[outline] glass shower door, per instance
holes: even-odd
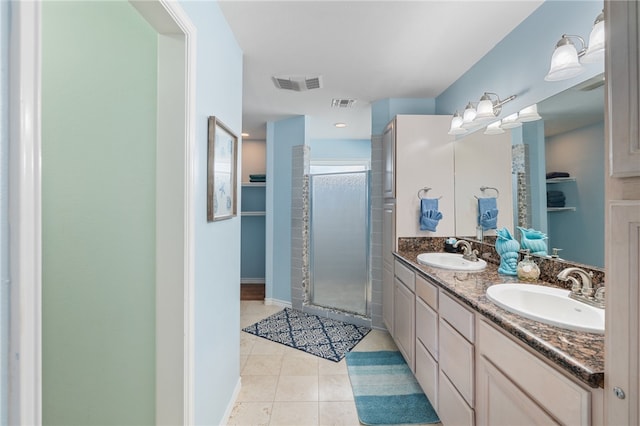
[[[368,315],[368,301],[370,297],[369,250],[369,172],[355,172],[311,175],[310,258],[311,304],[364,315]]]

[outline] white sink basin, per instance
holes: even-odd
[[[573,299],[569,298],[569,290],[522,283],[512,283],[510,284],[498,284],[490,286],[486,293],[488,299],[504,309],[528,318],[566,329],[600,334],[604,334],[605,316],[604,309],[593,307]]]
[[[462,271],[480,271],[485,269],[487,264],[484,260],[480,259],[476,262],[470,261],[463,259],[462,254],[435,252],[430,253],[423,253],[418,255],[417,259],[418,263],[429,266],[446,269]]]

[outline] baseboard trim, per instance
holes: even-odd
[[[265,298],[264,301],[265,305],[274,305],[291,308],[291,302],[270,298]]]
[[[241,388],[241,377],[239,377],[231,399],[223,416],[222,421],[218,424],[221,426],[228,424],[234,407],[240,392]]]

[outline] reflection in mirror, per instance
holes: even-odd
[[[554,247],[562,250],[557,253],[563,259],[603,268],[604,261],[604,81],[602,74],[538,103],[538,111],[543,120],[523,124],[522,133],[528,170],[529,194],[525,194],[532,201],[525,203],[527,211],[519,210],[518,225],[537,229],[548,234],[549,255]],[[565,178],[547,179],[547,174],[554,172]]]
[[[514,230],[512,191],[511,158],[511,131],[496,135],[486,135],[480,130],[456,140],[454,145],[455,165],[455,212],[456,236],[477,236],[479,202],[478,198],[490,197],[496,197],[496,204],[498,212],[496,228],[506,227],[510,230]],[[482,232],[484,236],[495,235],[495,229]],[[497,188],[498,192],[488,188],[482,191],[481,187]]]

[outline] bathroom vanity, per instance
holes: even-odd
[[[495,283],[513,282],[515,278],[497,275],[497,265],[489,263],[486,269],[480,272],[460,272],[421,265],[416,260],[420,251],[399,247],[394,259],[393,323],[389,329],[402,354],[445,425],[544,424],[603,425],[604,335],[572,331],[540,323],[503,310],[486,298],[486,289]]]

